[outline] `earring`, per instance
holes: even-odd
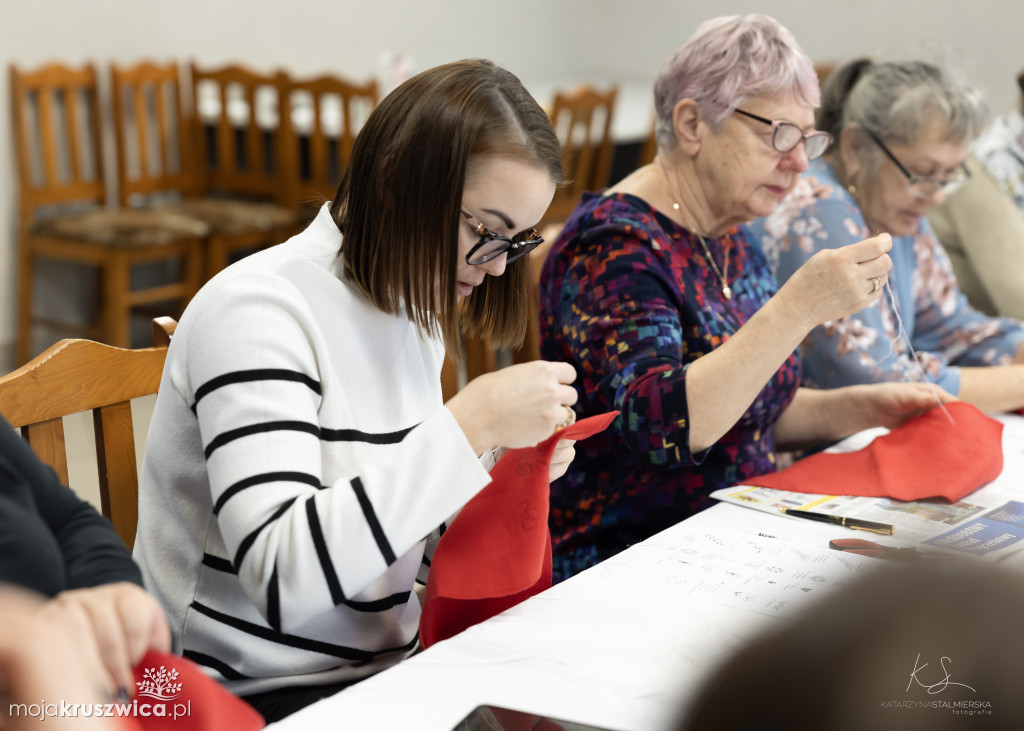
[[[857,190],[856,186],[852,183],[851,183],[846,186],[847,191],[851,194],[851,195],[856,196],[857,192]]]

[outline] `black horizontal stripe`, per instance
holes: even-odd
[[[278,519],[289,509],[296,499],[297,496],[291,498],[286,501],[262,524],[245,537],[240,544],[235,556],[233,563],[236,573],[240,568],[241,564],[246,555],[261,532],[269,525]]]
[[[421,563],[428,567],[432,566],[431,565],[431,560],[424,554],[421,560]]]
[[[213,569],[223,572],[232,574],[236,574],[235,568],[229,560],[224,558],[205,553],[203,554],[202,564]]]
[[[283,472],[272,472],[253,475],[235,483],[226,489],[218,498],[213,508],[213,514],[217,515],[229,499],[238,493],[252,486],[274,482],[297,482],[310,485],[318,489],[323,489],[317,476],[301,472],[281,471]]]
[[[222,661],[209,655],[192,650],[185,650],[182,652],[182,656],[199,665],[213,669],[220,673],[223,678],[230,680],[242,680],[249,679],[249,677],[241,673]]]
[[[201,614],[244,633],[272,642],[294,648],[349,660],[364,662],[369,661],[380,655],[401,651],[409,651],[415,647],[419,639],[418,633],[410,642],[401,646],[373,651],[369,651],[320,641],[288,634],[231,616],[207,606],[194,600],[190,606]]]
[[[379,445],[387,445],[400,443],[404,438],[414,427],[410,427],[396,431],[385,433],[374,433],[351,429],[322,429],[321,438],[326,441],[355,442],[364,442]]]
[[[384,611],[408,602],[412,592],[406,592],[396,593],[391,596],[371,601],[361,601],[349,600],[344,602],[345,606],[361,612],[375,612]]]
[[[304,373],[286,369],[252,369],[231,372],[214,378],[200,386],[195,393],[195,402],[193,406],[193,411],[200,400],[213,391],[228,385],[246,382],[265,381],[288,381],[301,383],[307,386],[318,395],[322,395],[321,385],[317,380]]]
[[[306,512],[311,536],[333,603],[337,605],[345,601],[345,596],[331,559],[326,543],[316,507],[315,499],[311,496],[306,502]]]
[[[366,521],[377,544],[381,554],[388,566],[394,564],[397,558],[386,536],[359,478],[355,477],[350,482],[364,515]]]
[[[255,434],[276,431],[294,431],[307,433],[320,437],[320,430],[317,425],[299,421],[271,421],[248,425],[223,433],[214,438],[205,449],[205,455],[207,460],[216,449],[234,440]]]

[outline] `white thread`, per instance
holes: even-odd
[[[908,348],[911,361],[916,368],[922,382],[931,389],[938,405],[952,425],[956,426],[954,420],[942,402],[937,386],[927,378],[926,374],[911,343],[910,339],[904,328],[895,297],[888,276],[884,287],[888,294],[898,327],[897,338],[902,338]],[[894,351],[893,341],[889,342],[889,353],[881,360],[888,358]]]

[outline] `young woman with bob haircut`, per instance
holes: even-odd
[[[285,243],[237,262],[208,282],[184,312],[170,348],[144,460],[136,554],[149,587],[167,608],[177,647],[273,721],[400,661],[416,649],[420,608],[412,587],[429,560],[428,537],[488,483],[495,448],[536,445],[566,423],[575,399],[573,367],[540,361],[506,368],[474,380],[443,405],[439,376],[446,348],[457,349],[460,324],[500,345],[519,342],[525,330],[525,254],[541,241],[535,230],[561,177],[560,147],[546,115],[512,74],[486,61],[460,61],[423,72],[396,89],[374,110],[355,142],[349,166],[333,204],[325,205],[308,228]],[[573,456],[572,443],[561,443],[551,473],[560,476]]]

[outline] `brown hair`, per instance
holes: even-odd
[[[467,60],[440,66],[418,74],[394,90],[375,108],[354,143],[350,160],[330,210],[344,237],[342,247],[345,274],[382,311],[395,314],[401,309],[426,333],[440,333],[450,354],[458,354],[460,325],[469,334],[488,334],[493,345],[517,346],[524,338],[529,312],[527,297],[527,256],[510,264],[502,277],[489,276],[459,307],[455,284],[462,199],[468,166],[480,155],[508,155],[545,168],[556,183],[562,181],[561,150],[547,115],[513,74],[485,60]]]

